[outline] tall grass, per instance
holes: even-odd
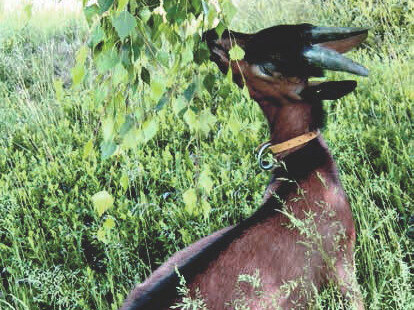
[[[101,160],[98,147],[88,148],[91,140],[96,146],[100,143],[99,122],[100,108],[94,104],[95,88],[89,80],[82,88],[71,89],[69,72],[76,50],[88,32],[81,17],[63,20],[46,14],[33,15],[31,22],[5,17],[0,21],[0,271],[0,309],[116,309],[132,286],[146,277],[171,254],[205,235],[249,216],[260,204],[269,173],[259,171],[253,149],[268,138],[266,123],[255,103],[243,97],[235,86],[227,83],[214,65],[199,70],[213,72],[217,78],[214,102],[204,102],[201,90],[194,104],[210,107],[217,117],[216,130],[207,136],[191,136],[183,117],[168,107],[160,112],[161,127],[155,139],[126,153],[121,153],[108,160]],[[406,237],[408,216],[413,212],[413,98],[413,6],[411,1],[288,1],[237,1],[240,9],[234,28],[253,31],[263,27],[286,22],[309,22],[320,25],[370,26],[372,30],[366,45],[350,56],[370,68],[370,78],[356,78],[359,85],[356,92],[338,101],[325,103],[329,122],[323,132],[340,168],[342,181],[350,200],[358,231],[356,254],[358,280],[361,285],[367,309],[414,309],[413,284],[413,242]],[[91,195],[106,189],[115,199],[114,206],[101,219],[92,207]],[[334,289],[328,289],[321,294],[318,304],[335,310],[343,307]],[[192,212],[185,210],[182,194],[189,188],[196,188],[201,200]],[[210,193],[204,189],[198,176],[209,168],[213,184]],[[108,218],[113,219],[116,226],[98,238],[99,230]],[[335,80],[354,78],[342,73],[329,73],[327,78]]]

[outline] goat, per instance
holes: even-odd
[[[369,70],[341,55],[366,40],[368,30],[363,28],[316,27],[309,24],[275,26],[253,34],[244,34],[225,30],[219,38],[214,30],[206,31],[204,38],[210,50],[210,57],[224,73],[228,70],[232,70],[234,81],[241,87],[246,85],[252,98],[258,102],[269,123],[271,137],[270,142],[262,147],[261,152],[268,146],[279,164],[273,168],[272,176],[264,195],[264,203],[251,217],[234,226],[228,227],[202,239],[174,255],[151,275],[147,280],[132,291],[123,306],[122,310],[143,309],[168,309],[181,300],[176,288],[179,284],[179,273],[186,279],[190,295],[202,298],[205,307],[210,310],[233,309],[242,301],[248,309],[299,309],[311,306],[316,292],[329,283],[335,283],[351,306],[358,309],[364,309],[363,300],[355,280],[353,250],[355,239],[355,229],[349,204],[340,182],[334,161],[318,129],[322,126],[323,118],[322,100],[340,98],[356,88],[356,81],[309,82],[310,76],[323,76],[323,69],[342,71],[365,76]],[[236,62],[230,61],[229,51],[235,43],[245,50],[244,59]],[[251,275],[258,273],[260,288],[252,287],[240,280],[239,275]],[[270,167],[261,163],[266,169]]]

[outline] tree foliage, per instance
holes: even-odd
[[[222,32],[236,11],[231,0],[173,0],[156,1],[150,0],[99,0],[94,5],[85,5],[84,12],[90,28],[90,34],[86,45],[90,49],[96,76],[94,82],[96,86],[95,102],[101,107],[103,140],[101,144],[102,157],[108,157],[121,150],[130,148],[148,141],[156,134],[158,127],[157,113],[166,107],[171,107],[174,112],[182,116],[193,133],[207,135],[216,121],[208,107],[200,107],[191,103],[202,96],[208,100],[211,93],[214,76],[200,71],[199,67],[205,65],[209,55],[206,45],[202,43],[202,32],[215,26],[218,33]],[[86,56],[87,47],[83,46],[78,52],[76,65],[72,70],[73,85],[79,85],[88,74]]]

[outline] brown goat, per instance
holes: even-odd
[[[131,292],[122,309],[169,309],[178,303],[178,309],[183,298],[178,292],[179,280],[178,272],[186,279],[190,297],[201,299],[198,308],[213,310],[234,309],[299,309],[311,307],[317,291],[330,283],[335,283],[351,306],[358,309],[364,308],[354,273],[353,247],[355,240],[355,230],[350,207],[340,182],[334,161],[318,130],[322,125],[323,117],[322,100],[339,98],[354,90],[357,82],[349,81],[314,83],[308,81],[310,76],[323,76],[323,68],[367,76],[368,71],[340,54],[360,44],[367,36],[367,29],[314,27],[308,24],[275,26],[250,35],[225,31],[220,39],[214,30],[207,32],[204,37],[211,52],[211,58],[224,73],[230,68],[233,72],[234,81],[240,86],[246,85],[252,98],[259,103],[270,125],[271,137],[270,144],[276,145],[275,157],[280,164],[273,169],[271,180],[264,195],[264,203],[251,217],[232,227],[228,227],[202,239],[174,255],[149,278]],[[235,43],[245,50],[245,58],[235,63],[229,60],[229,51]],[[297,137],[303,138],[301,142],[295,141]]]

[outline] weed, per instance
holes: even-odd
[[[214,130],[205,135],[192,135],[177,103],[170,103],[158,113],[160,127],[153,139],[103,161],[97,146],[102,140],[100,129],[100,108],[95,102],[97,91],[90,76],[79,89],[71,90],[69,74],[77,48],[85,39],[85,22],[79,17],[62,21],[58,15],[39,14],[29,23],[21,23],[12,16],[0,19],[0,309],[116,309],[134,284],[143,280],[171,254],[202,237],[249,216],[259,205],[269,175],[258,168],[253,149],[268,138],[266,122],[256,104],[243,96],[238,88],[222,78],[215,65],[199,67],[194,73],[200,77],[210,74],[214,81],[212,98],[197,92],[192,102],[194,109],[209,107],[216,117]],[[414,160],[413,119],[413,2],[396,0],[302,1],[281,1],[238,1],[240,8],[237,30],[251,30],[286,22],[306,22],[330,26],[371,26],[370,36],[366,44],[350,56],[371,70],[370,78],[357,78],[359,86],[355,92],[338,101],[324,103],[329,117],[323,134],[339,166],[344,187],[351,204],[357,228],[356,261],[357,277],[368,309],[413,309],[413,244],[406,235],[408,219],[414,210],[412,185]],[[95,211],[91,196],[106,190],[114,199],[114,205],[100,218]],[[326,288],[317,299],[317,306],[344,310],[335,288]],[[190,189],[195,190],[196,202],[194,208],[186,208],[183,194]],[[326,78],[336,80],[350,78],[346,74],[330,72]]]

